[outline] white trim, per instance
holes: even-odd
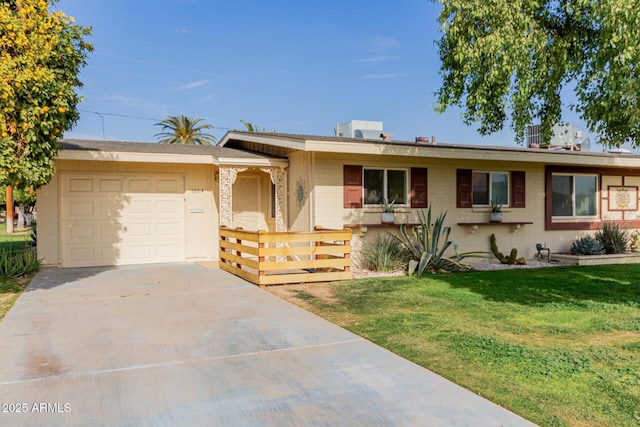
[[[507,174],[507,203],[503,203],[502,206],[504,208],[509,208],[511,200],[511,171],[498,171],[476,170],[472,170],[472,208],[485,208],[491,206],[491,200],[493,200],[492,193],[492,187],[491,174]],[[489,189],[489,203],[485,204],[479,204],[473,203],[473,174],[477,174],[489,174]]]
[[[388,178],[387,171],[392,170],[401,171],[405,171],[405,183],[404,188],[405,192],[404,197],[406,202],[402,204],[394,204],[394,206],[401,207],[410,207],[410,199],[409,201],[410,193],[409,185],[410,173],[409,168],[394,168],[367,166],[362,166],[362,200],[363,208],[379,207],[381,203],[375,203],[371,204],[365,203],[365,193],[366,189],[365,184],[365,179],[364,175],[366,170],[381,170],[384,172],[383,177],[383,199],[388,199]]]
[[[213,156],[213,165],[224,166],[238,165],[247,166],[253,166],[257,167],[262,166],[274,166],[282,168],[288,167],[289,163],[287,159],[279,159],[274,158],[272,159],[268,158],[262,159],[254,159],[224,158],[220,157],[220,158]]]
[[[288,167],[288,160],[277,158],[230,158],[218,157],[208,154],[180,154],[158,153],[122,152],[107,152],[91,150],[78,150],[66,149],[60,151],[56,158],[60,160],[106,161],[128,162],[151,163],[205,164],[230,166],[234,165],[241,166],[274,166],[282,168]]]
[[[551,186],[553,186],[553,176],[567,176],[574,178],[577,176],[595,177],[595,191],[594,195],[595,199],[595,207],[596,211],[595,215],[576,215],[575,184],[576,186],[575,179],[572,179],[571,197],[572,209],[572,215],[566,216],[551,216],[552,220],[556,220],[560,221],[564,220],[587,219],[595,219],[599,218],[600,209],[599,208],[601,200],[601,192],[599,188],[599,174],[593,174],[585,173],[551,172]],[[553,211],[553,200],[552,198],[551,203],[552,213]]]

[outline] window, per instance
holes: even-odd
[[[395,199],[395,203],[399,205],[409,205],[413,208],[426,208],[428,201],[427,186],[428,172],[427,168],[410,168],[410,178],[407,169],[366,168],[356,165],[344,165],[343,185],[344,197],[343,208],[363,208],[363,202],[368,205],[380,205],[385,197],[390,201]],[[410,189],[406,188],[410,180]]]
[[[594,175],[582,175],[552,174],[552,216],[557,217],[591,217],[597,215],[597,177]]]
[[[525,171],[497,172],[475,172],[470,169],[456,169],[456,208],[471,208],[474,206],[489,206],[491,199],[496,201],[511,208],[526,208],[526,198]]]
[[[407,205],[407,171],[403,169],[376,169],[364,168],[364,205],[377,205],[382,204],[385,198],[389,201],[393,201],[398,205]]]
[[[505,172],[472,172],[472,205],[489,205],[492,200],[500,204],[509,205],[509,173]]]

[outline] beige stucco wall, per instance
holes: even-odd
[[[346,224],[379,224],[381,209],[377,207],[365,207],[361,209],[343,209],[343,165],[360,165],[366,167],[395,168],[428,167],[428,200],[432,207],[434,216],[447,210],[446,225],[453,227],[450,239],[457,242],[461,251],[490,251],[489,235],[495,233],[500,251],[508,252],[514,247],[518,249],[519,255],[531,259],[537,254],[536,243],[545,243],[554,252],[568,252],[573,240],[589,232],[570,230],[545,230],[545,165],[540,163],[516,163],[493,161],[489,159],[477,160],[424,159],[398,156],[352,156],[337,154],[315,153],[313,165],[315,179],[313,189],[315,211],[309,229],[316,225],[332,228],[341,228]],[[461,209],[456,207],[456,172],[457,168],[487,171],[526,171],[526,208],[503,208],[504,221],[514,221],[533,222],[517,229],[509,225],[479,225],[475,233],[471,226],[456,225],[460,222],[489,222],[488,208]],[[370,228],[366,230],[354,228],[354,245],[357,251],[361,246],[363,239],[369,239],[380,233],[399,230],[395,228]],[[417,222],[417,210],[406,207],[398,207],[396,214],[396,222]],[[621,183],[619,177],[606,177],[602,179],[615,186]],[[616,219],[615,214],[603,211],[603,219]],[[640,183],[640,179],[627,177],[625,184]]]
[[[218,259],[218,208],[214,198],[218,192],[213,183],[214,167],[210,165],[151,163],[138,163],[107,161],[57,160],[56,165],[57,172],[52,181],[38,191],[37,199],[38,221],[38,253],[48,265],[57,265],[61,263],[60,254],[60,201],[59,178],[61,173],[83,172],[100,173],[112,173],[117,176],[124,176],[128,174],[146,174],[159,175],[164,174],[181,175],[185,177],[185,221],[186,251],[185,255],[187,260]]]
[[[270,194],[271,179],[269,174],[257,168],[248,168],[247,170],[239,173],[233,186],[233,195],[232,206],[234,227],[240,227],[246,230],[256,231],[260,230],[275,231],[275,218],[271,218],[271,192]]]
[[[289,155],[288,186],[288,229],[291,231],[308,231],[312,229],[314,225],[324,225],[322,224],[312,224],[312,207],[316,205],[316,187],[312,179],[314,163],[312,161],[313,153],[303,152],[294,152]],[[299,186],[302,196],[302,200],[298,200],[298,190]]]

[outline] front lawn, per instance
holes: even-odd
[[[17,299],[28,284],[31,277],[22,277],[20,278],[0,278],[0,322],[4,318]]]
[[[510,270],[361,280],[330,284],[319,284],[273,288],[274,292],[294,301],[314,312],[507,408],[542,426],[639,426],[640,420],[640,265],[618,265],[594,267],[563,267],[533,270]]]
[[[26,247],[31,245],[30,229],[22,230],[15,230],[15,232],[11,234],[6,232],[6,223],[0,223],[0,249],[4,248],[19,249]]]

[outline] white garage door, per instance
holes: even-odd
[[[120,175],[77,173],[69,173],[61,175],[61,237],[62,267],[136,264],[185,261],[185,227],[184,176],[170,175]]]

